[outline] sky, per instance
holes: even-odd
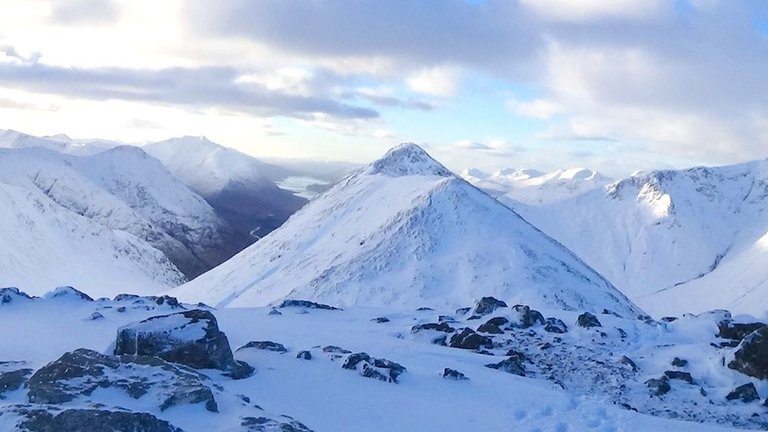
[[[291,157],[368,162],[400,142],[416,142],[452,169],[549,168],[584,166],[618,177],[636,170],[724,164],[768,157],[768,2],[755,0],[220,0],[214,2],[167,0],[0,0],[0,129],[13,129],[36,135],[66,134],[78,138],[101,138],[140,143],[187,135],[201,136],[256,156]]]

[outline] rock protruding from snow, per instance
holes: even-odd
[[[342,365],[343,369],[357,370],[360,375],[364,377],[371,378],[387,382],[398,383],[398,377],[406,372],[406,368],[398,363],[385,359],[376,358],[372,357],[366,353],[362,352],[349,355]]]
[[[734,354],[733,360],[729,362],[728,367],[750,376],[760,379],[764,379],[768,378],[768,326],[763,326],[748,335],[742,340]]]
[[[434,159],[418,145],[411,143],[405,143],[391,149],[380,159],[374,162],[367,167],[364,172],[371,175],[382,174],[393,177],[414,176],[431,176],[450,177],[454,175],[441,164]]]
[[[7,304],[14,302],[19,302],[30,301],[34,298],[15,287],[8,287],[6,288],[0,288],[0,305]]]
[[[253,372],[253,368],[241,361],[235,361],[226,335],[220,331],[215,317],[210,311],[197,309],[173,314],[152,317],[142,321],[124,326],[119,329],[114,353],[118,355],[126,354],[133,355],[156,356],[167,361],[186,365],[198,369],[219,369],[236,379],[247,377]]]
[[[9,411],[23,418],[18,425],[19,430],[30,432],[77,431],[130,431],[153,432],[184,432],[165,421],[160,419],[149,413],[118,410],[94,409],[69,409],[61,411],[21,406],[17,406]]]
[[[93,298],[82,292],[70,286],[61,286],[56,288],[52,291],[44,295],[43,298],[47,300],[54,299],[72,299],[77,301],[81,301],[92,302]]]

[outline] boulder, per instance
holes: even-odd
[[[552,317],[545,319],[544,326],[544,330],[551,333],[562,334],[567,333],[568,329],[567,325],[561,320],[557,318]]]
[[[311,432],[313,431],[303,424],[287,416],[283,416],[278,420],[265,417],[245,417],[241,419],[241,427],[242,432]]]
[[[489,368],[500,370],[508,373],[520,376],[525,376],[525,368],[521,360],[514,356],[510,357],[497,363],[484,365]]]
[[[665,371],[664,374],[666,378],[684,381],[690,384],[694,384],[694,381],[690,373],[686,372],[678,371]]]
[[[386,323],[390,322],[390,319],[386,317],[378,317],[371,320],[372,321],[378,323]]]
[[[280,308],[296,307],[308,309],[331,310],[336,311],[342,309],[323,304],[318,303],[305,300],[285,300],[277,307]]]
[[[4,372],[0,372],[0,399],[3,399],[3,393],[13,391],[18,389],[27,381],[27,377],[34,371],[32,369],[24,368]]]
[[[602,327],[602,325],[598,319],[595,315],[588,312],[585,312],[577,317],[577,326],[587,328],[598,327]]]
[[[352,370],[357,370],[361,376],[376,379],[387,382],[398,383],[398,377],[406,372],[406,368],[399,364],[390,360],[374,358],[363,352],[348,355],[341,368]]]
[[[54,299],[71,299],[81,301],[90,302],[94,302],[93,298],[82,292],[70,286],[61,286],[56,288],[52,291],[44,295],[43,298],[47,300]]]
[[[747,383],[737,387],[726,396],[726,400],[730,401],[735,400],[739,400],[745,403],[749,403],[760,399],[759,395],[756,388],[753,383]]]
[[[483,316],[492,313],[497,309],[503,307],[507,307],[507,304],[503,301],[496,299],[492,297],[482,297],[475,305],[473,309],[473,315]]]
[[[740,342],[748,335],[761,328],[766,326],[765,324],[760,322],[748,323],[734,323],[730,320],[725,320],[718,323],[718,336],[725,339],[735,340]]]
[[[455,380],[470,380],[463,373],[453,369],[449,368],[444,368],[441,374],[442,377],[446,379]]]
[[[226,335],[219,330],[217,321],[213,314],[206,310],[196,309],[167,315],[155,316],[139,322],[126,325],[118,329],[117,339],[114,354],[119,355],[125,354],[134,355],[155,356],[170,362],[182,364],[197,369],[218,369],[235,379],[245,378],[253,372],[253,368],[244,362],[235,361]]]
[[[161,411],[176,405],[203,403],[208,411],[217,412],[218,408],[208,378],[187,367],[169,363],[157,357],[141,356],[107,356],[91,350],[81,348],[64,354],[60,358],[36,371],[28,381],[28,398],[31,403],[50,404],[59,404],[69,402],[81,397],[88,397],[98,388],[113,388],[121,390],[134,399],[140,399],[149,394],[150,398],[158,402],[158,407]]]
[[[728,367],[744,374],[750,376],[760,379],[764,379],[768,378],[768,327],[763,326],[744,337],[734,354],[733,360],[728,363]]]
[[[442,322],[440,323],[428,323],[416,325],[411,328],[411,333],[417,333],[421,331],[427,330],[443,332],[448,333],[456,332],[456,328],[451,327],[448,323]]]
[[[238,352],[242,350],[249,349],[253,349],[271,351],[280,353],[284,353],[288,352],[287,348],[282,344],[270,341],[250,341],[236,350]]]
[[[688,360],[682,359],[678,357],[676,357],[671,361],[672,366],[676,367],[680,367],[680,368],[684,367],[689,364]]]
[[[310,360],[312,359],[312,355],[310,351],[304,350],[298,353],[296,357],[297,359]]]
[[[13,302],[22,301],[29,301],[35,299],[17,288],[13,287],[9,287],[7,288],[0,288],[0,305],[9,304]]]
[[[21,429],[30,432],[81,432],[104,431],[165,432],[182,432],[182,430],[175,427],[169,423],[150,414],[142,412],[90,409],[69,409],[56,413],[43,409],[37,408],[35,409],[16,409],[17,413],[21,414],[24,419],[20,425]]]
[[[479,326],[477,330],[478,332],[496,334],[503,334],[504,332],[501,328],[501,326],[508,324],[509,320],[503,317],[496,317],[490,319],[480,326]]]
[[[637,372],[638,368],[635,362],[631,359],[625,355],[624,355],[619,359],[619,363],[624,364],[628,366],[632,369],[633,372]]]
[[[485,348],[489,349],[493,347],[492,341],[490,338],[478,334],[470,328],[464,328],[458,333],[453,335],[450,339],[449,346],[455,348],[474,350],[477,350],[481,348]]]
[[[545,320],[543,316],[539,311],[532,309],[526,305],[514,305],[513,310],[518,313],[518,318],[517,322],[513,322],[511,326],[518,328],[529,328],[537,324],[545,325]]]
[[[656,379],[650,379],[644,382],[654,396],[661,396],[669,392],[671,389],[668,378],[665,376],[660,377],[662,378]]]

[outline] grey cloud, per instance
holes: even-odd
[[[61,24],[72,25],[91,24],[104,25],[116,22],[120,16],[120,7],[112,0],[57,0],[52,3],[52,13],[51,17],[53,21]]]
[[[32,52],[29,56],[25,56],[18,52],[16,48],[9,45],[5,45],[0,47],[0,51],[9,57],[15,58],[25,63],[35,63],[41,58],[41,53],[37,52]]]
[[[338,118],[367,119],[379,117],[378,112],[372,109],[344,103],[324,97],[290,95],[255,86],[241,86],[235,83],[236,78],[241,75],[239,71],[227,67],[177,68],[150,70],[111,68],[96,68],[90,69],[57,67],[41,64],[20,64],[0,63],[0,85],[32,91],[96,100],[119,99],[123,100],[162,103],[184,106],[193,109],[209,107],[216,107],[233,111],[264,116],[286,116],[309,119],[314,113],[322,113]]]
[[[392,96],[378,95],[352,90],[354,91],[343,92],[341,97],[350,98],[358,98],[366,100],[376,105],[381,106],[394,108],[411,109],[423,111],[432,111],[437,107],[433,104],[426,101],[415,99],[403,99]]]

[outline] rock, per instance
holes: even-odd
[[[517,323],[512,323],[512,327],[523,328],[529,328],[537,324],[545,325],[545,320],[542,314],[538,311],[532,309],[526,305],[515,305],[513,308],[515,312],[517,312],[519,317]]]
[[[521,360],[515,357],[510,357],[502,361],[494,364],[486,364],[485,366],[489,368],[500,370],[508,373],[520,376],[525,376],[525,369],[523,364]]]
[[[390,319],[386,317],[378,317],[371,320],[372,321],[378,323],[386,323],[390,322]]]
[[[3,399],[3,393],[13,391],[18,389],[26,382],[27,378],[34,370],[25,368],[16,370],[4,372],[0,372],[0,399]]]
[[[207,384],[208,378],[187,367],[169,363],[156,357],[142,356],[107,356],[88,349],[78,349],[64,354],[60,358],[36,371],[28,381],[28,398],[31,403],[52,404],[59,404],[72,401],[80,397],[88,397],[98,388],[113,388],[122,390],[133,399],[139,399],[151,392],[153,399],[160,402],[159,408],[161,411],[176,405],[204,403],[207,411],[218,412],[218,407],[212,391]]]
[[[121,306],[117,308],[116,307],[116,311],[119,313],[123,313],[126,312],[126,308],[125,306]]]
[[[177,298],[166,295],[161,296],[150,296],[149,298],[154,301],[158,305],[166,305],[173,308],[184,308],[179,302]]]
[[[442,377],[446,379],[457,380],[470,380],[464,374],[456,370],[448,368],[444,368],[441,374]]]
[[[242,432],[313,432],[307,426],[291,418],[283,416],[280,420],[277,420],[264,417],[245,417],[241,419]],[[280,421],[284,418],[285,421]]]
[[[349,355],[342,365],[342,369],[357,370],[361,376],[372,378],[388,382],[398,383],[398,378],[402,373],[406,372],[406,368],[399,364],[390,360],[373,358],[366,353],[362,352]]]
[[[759,395],[756,388],[753,383],[747,383],[737,387],[726,396],[727,401],[739,400],[745,403],[749,403],[760,399]]]
[[[6,288],[0,288],[0,305],[5,304],[9,304],[16,301],[26,301],[33,300],[34,298],[21,291],[17,288],[13,287]]]
[[[485,323],[478,327],[477,331],[479,332],[495,334],[503,334],[504,332],[500,327],[509,323],[509,320],[503,317],[496,317],[492,318]]]
[[[587,328],[596,327],[602,327],[602,325],[596,316],[588,312],[585,312],[577,317],[577,326]]]
[[[67,409],[56,414],[44,409],[27,409],[20,412],[25,419],[19,426],[24,430],[30,432],[77,432],[110,431],[119,432],[123,431],[140,432],[182,432],[182,430],[175,427],[169,423],[150,414],[141,412],[118,411],[91,409]]]
[[[458,315],[466,315],[471,309],[471,307],[464,307],[462,308],[456,309],[455,314]]]
[[[444,323],[429,323],[417,325],[412,327],[411,330],[412,333],[416,333],[420,331],[427,330],[438,331],[440,332],[451,333],[456,331],[456,329],[452,327],[448,324],[443,322]]]
[[[268,314],[268,315],[273,316],[279,316],[283,314],[278,310],[276,308],[272,308]]]
[[[100,312],[96,311],[89,315],[88,320],[90,320],[92,321],[104,319],[104,317]]]
[[[624,364],[628,366],[632,369],[633,372],[637,372],[638,368],[635,362],[631,359],[625,355],[624,355],[619,359],[619,363]]]
[[[678,371],[665,371],[664,374],[667,378],[672,379],[684,381],[690,384],[694,384],[694,381],[690,373],[686,372]]]
[[[351,351],[341,348],[337,346],[330,345],[322,348],[322,351],[326,353],[341,354],[349,354],[352,352]]]
[[[449,347],[474,350],[482,348],[492,348],[492,340],[489,338],[478,334],[469,328],[465,328],[460,332],[454,335],[450,338]]]
[[[744,337],[734,354],[734,359],[727,364],[729,368],[736,370],[746,375],[760,379],[764,379],[768,378],[768,327],[764,326]]]
[[[335,311],[342,310],[342,309],[323,304],[318,303],[305,300],[285,300],[277,307],[279,308],[298,307],[308,309],[331,310]]]
[[[482,297],[475,305],[473,310],[473,314],[480,316],[489,314],[493,312],[497,309],[503,307],[507,307],[507,304],[503,301],[498,300],[492,297]]]
[[[688,360],[680,359],[679,357],[675,357],[671,363],[673,367],[684,367],[689,363]]]
[[[611,315],[616,317],[621,318],[621,315],[611,310],[607,309],[604,308],[601,313],[604,315]]]
[[[654,396],[661,396],[669,392],[671,389],[667,376],[664,376],[659,379],[650,379],[644,382]]]
[[[669,323],[678,320],[678,318],[673,316],[664,316],[666,317],[662,317],[661,320],[663,322]]]
[[[139,322],[130,324],[119,328],[114,353],[118,355],[127,354],[133,355],[156,356],[170,362],[182,364],[197,369],[217,369],[225,371],[227,375],[235,379],[245,378],[253,372],[253,368],[245,362],[235,361],[226,335],[219,330],[217,321],[213,314],[206,310],[196,309],[167,315],[155,316]]]
[[[53,299],[61,299],[68,298],[81,301],[90,302],[94,302],[93,298],[82,292],[70,286],[61,286],[56,288],[52,291],[44,295],[44,299],[48,300]]]
[[[552,317],[545,319],[544,330],[547,332],[561,334],[565,333],[569,330],[566,325],[562,320]]]
[[[287,348],[282,344],[270,341],[250,341],[236,350],[238,352],[245,349],[254,349],[271,351],[275,352],[284,353],[288,352]]]
[[[310,360],[312,359],[312,355],[310,351],[304,350],[298,353],[296,357],[297,359]]]
[[[508,357],[511,357],[521,362],[525,361],[526,357],[524,353],[517,351],[513,349],[511,349],[507,351],[505,355]]]
[[[718,336],[725,339],[735,340],[740,342],[748,335],[761,328],[766,326],[765,324],[760,322],[750,323],[734,323],[729,320],[725,320],[718,323]]]
[[[424,311],[434,311],[434,309],[430,307],[420,307],[415,310],[421,312]]]

